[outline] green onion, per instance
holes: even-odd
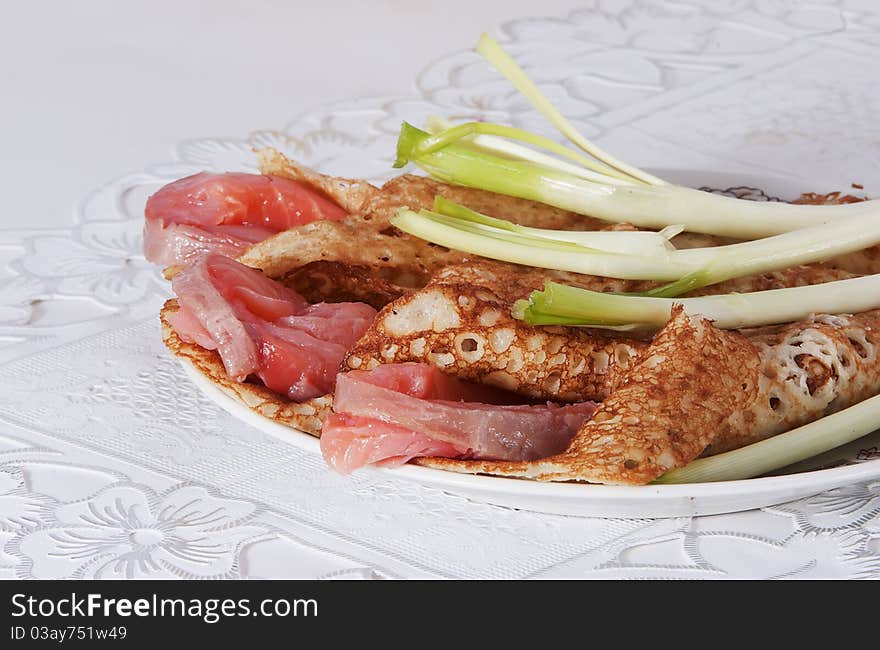
[[[535,163],[544,167],[589,180],[597,180],[613,184],[632,184],[636,181],[629,181],[610,176],[603,176],[592,170],[559,159],[541,152],[492,135],[474,135],[463,137],[459,145],[492,154],[499,154],[503,157],[509,159]],[[426,122],[424,130],[431,134],[435,135],[454,127],[454,123],[437,116],[430,116]]]
[[[410,155],[417,158],[441,149],[453,143],[478,134],[487,134],[495,136],[504,136],[512,139],[519,140],[550,151],[592,169],[595,173],[586,177],[604,182],[619,182],[631,185],[633,181],[624,175],[614,171],[554,141],[539,135],[513,127],[495,124],[478,122],[472,122],[453,126],[419,142],[416,148]]]
[[[816,313],[858,313],[880,307],[880,275],[871,275],[815,285],[738,294],[715,295],[673,299],[604,293],[548,282],[543,291],[533,292],[527,301],[518,302],[513,314],[530,324],[599,327],[607,325],[616,326],[630,324],[659,330],[669,320],[673,304],[683,304],[686,313],[710,318],[717,328],[737,329],[797,321]]]
[[[609,167],[622,173],[631,178],[653,185],[666,185],[665,181],[618,160],[585,138],[552,104],[546,96],[542,93],[521,68],[501,47],[498,43],[484,32],[480,37],[476,50],[483,57],[515,86],[562,134],[574,144]]]
[[[661,484],[673,484],[737,480],[752,478],[806,459],[851,442],[876,430],[880,424],[880,396],[874,396],[853,406],[792,430],[742,448],[705,458],[696,459],[684,467],[670,471],[653,482]]]
[[[709,284],[707,280],[705,272],[694,272],[670,283],[641,292],[634,292],[626,295],[637,297],[672,298],[676,297],[705,286]]]
[[[668,240],[680,232],[676,229],[668,229],[660,232],[646,231],[568,231],[534,228],[523,226],[501,219],[493,218],[446,199],[438,195],[434,199],[433,212],[472,223],[478,223],[495,229],[518,233],[525,236],[560,242],[574,243],[595,250],[628,254],[663,255],[674,249]]]
[[[690,231],[747,239],[766,237],[859,215],[878,212],[877,203],[870,201],[840,205],[800,205],[772,202],[751,202],[673,185],[615,158],[584,137],[552,104],[497,42],[483,33],[476,50],[502,74],[570,141],[591,157],[586,157],[548,138],[508,126],[480,123],[471,123],[455,126],[438,118],[429,119],[429,133],[404,123],[399,137],[396,167],[411,161],[437,179],[545,203],[559,208],[613,222],[629,222],[641,228],[656,229],[679,224]],[[531,149],[536,146],[554,155]]]
[[[691,273],[694,269],[668,257],[664,259],[657,256],[608,252],[585,246],[574,242],[560,241],[525,235],[424,210],[417,212],[402,207],[391,221],[399,230],[449,248],[493,259],[543,268],[549,268],[602,276],[628,279],[673,280]]]
[[[673,283],[645,293],[646,297],[668,297],[733,278],[826,260],[880,243],[880,220],[868,213],[763,239],[724,246],[676,250],[668,246],[664,237],[657,233],[619,232],[603,231],[574,232],[528,228],[490,217],[440,199],[437,212],[401,210],[391,222],[407,233],[447,247],[493,259],[538,267],[625,279],[665,281]],[[558,248],[559,254],[554,256],[548,249]]]
[[[829,206],[746,201],[674,185],[661,186],[624,184],[610,175],[603,181],[575,175],[530,159],[505,157],[487,152],[459,139],[437,149],[430,146],[443,141],[442,133],[434,136],[404,122],[398,139],[396,167],[412,162],[438,180],[531,200],[612,222],[628,222],[642,228],[657,229],[672,225],[681,225],[687,230],[744,239],[755,239],[834,221],[838,223],[848,218],[870,214],[877,215],[876,201]]]

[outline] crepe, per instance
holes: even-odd
[[[510,307],[513,301],[542,286],[546,275],[533,270],[502,263],[482,262],[445,268],[423,289],[408,294],[391,303],[381,311],[367,332],[349,352],[342,365],[347,369],[368,370],[382,363],[419,362],[428,363],[460,378],[496,386],[531,397],[559,401],[603,400],[610,395],[618,382],[621,370],[628,369],[633,359],[647,346],[645,342],[617,335],[606,330],[531,326],[510,316]],[[596,290],[623,290],[627,282],[582,275],[580,284]]]
[[[593,416],[574,437],[567,450],[561,454],[530,462],[510,462],[424,458],[413,461],[422,465],[461,472],[490,474],[550,481],[579,481],[624,485],[643,485],[674,468],[682,467],[701,454],[722,424],[756,397],[758,380],[758,358],[754,348],[741,334],[716,329],[706,319],[689,317],[679,305],[670,320],[622,377],[616,390],[600,404]]]
[[[577,436],[566,454],[530,463],[505,463],[431,458],[413,462],[454,471],[496,474],[546,480],[567,480],[639,485],[697,457],[741,446],[789,429],[865,399],[880,390],[880,310],[851,316],[818,316],[803,322],[736,333],[719,331],[704,320],[685,317],[679,309],[671,321],[650,343],[610,338],[606,343],[630,348],[626,366],[620,364],[593,380],[586,371],[580,381],[604,382],[605,397],[593,419]],[[174,354],[188,361],[226,393],[264,417],[319,436],[323,419],[329,415],[333,397],[327,395],[298,404],[255,383],[236,383],[227,377],[217,353],[181,341],[167,323],[167,316],[177,308],[173,300],[162,309],[163,337]],[[552,330],[535,350],[553,349],[552,337],[560,337],[572,328],[539,328]],[[573,331],[588,342],[590,337],[582,330]]]
[[[386,306],[363,337],[348,354],[343,366],[348,369],[369,369],[381,363],[426,362],[459,377],[504,388],[527,396],[562,401],[604,400],[620,381],[620,371],[628,369],[633,358],[646,348],[646,340],[602,329],[532,326],[511,317],[510,306],[550,279],[597,291],[636,291],[650,284],[526,268],[497,262],[482,261],[448,267],[439,272],[424,289],[407,294]],[[813,284],[852,277],[848,272],[813,264],[733,280],[698,291],[693,295],[755,291]]]
[[[721,427],[706,453],[713,454],[741,447],[802,425],[855,404],[880,392],[880,309],[853,315],[818,315],[801,322],[743,331],[758,354],[760,361],[759,389],[755,398]]]
[[[431,208],[436,194],[486,214],[500,216],[523,225],[546,228],[591,230],[609,226],[604,222],[534,202],[475,189],[444,184],[421,176],[401,175],[377,188],[363,181],[326,176],[299,165],[271,148],[258,151],[261,172],[304,182],[330,197],[352,215],[338,222],[318,221],[280,233],[250,248],[239,260],[292,287],[312,302],[327,301],[360,300],[379,307],[412,289],[424,286],[435,272],[446,266],[473,260],[475,256],[445,248],[408,235],[391,225],[390,220],[403,205],[415,210]]]
[[[683,319],[680,310],[620,379],[618,388],[602,403],[591,421],[586,424],[563,455],[529,463],[506,463],[432,458],[416,459],[419,464],[453,471],[502,475],[554,481],[567,480],[636,485],[647,483],[671,469],[684,466],[699,455],[710,455],[750,444],[838,411],[880,392],[880,309],[851,316],[818,316],[799,323],[742,332],[721,332],[704,321]]]
[[[409,294],[387,305],[344,360],[347,369],[369,369],[380,364],[413,361],[432,364],[455,376],[516,391],[527,396],[559,401],[616,400],[633,379],[631,374],[657,343],[600,329],[530,326],[511,317],[509,311],[512,301],[543,285],[546,273],[498,263],[484,262],[445,268],[423,289]],[[750,351],[750,364],[741,365],[720,363],[707,365],[683,342],[669,348],[666,362],[703,367],[707,377],[651,403],[636,408],[647,417],[665,418],[668,410],[667,400],[690,405],[706,402],[705,385],[727,371],[730,386],[740,379],[753,388],[726,419],[718,422],[698,454],[709,455],[744,446],[820,418],[880,392],[880,310],[849,316],[818,315],[801,322],[722,334],[737,337]],[[853,277],[847,272],[818,264],[734,280],[698,293],[720,293],[763,290],[819,283]],[[599,480],[595,474],[569,474],[476,461],[431,460],[417,461],[460,471],[498,473],[550,480]],[[596,290],[619,290],[615,282],[581,276],[580,283]],[[667,342],[688,329],[664,330]],[[601,480],[624,481],[623,474],[614,479],[606,476]],[[616,437],[632,435],[626,432],[615,432]]]
[[[414,210],[431,208],[437,194],[480,212],[530,227],[571,230],[595,230],[609,226],[607,222],[525,199],[512,197],[478,189],[444,183],[422,176],[404,174],[393,178],[379,188],[362,181],[321,174],[290,160],[274,149],[266,148],[256,151],[261,173],[285,177],[304,182],[324,193],[352,214],[371,215],[367,221],[376,220],[380,229],[388,226],[388,220],[402,205]]]

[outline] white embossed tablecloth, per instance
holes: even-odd
[[[734,515],[658,520],[591,519],[535,514],[482,504],[394,478],[392,471],[340,477],[326,470],[321,459],[247,427],[195,392],[160,340],[156,313],[169,287],[140,253],[143,201],[158,185],[199,170],[253,169],[252,145],[270,145],[323,171],[379,180],[390,175],[389,163],[401,119],[418,123],[432,112],[461,119],[488,119],[548,132],[524,101],[471,52],[462,51],[425,67],[410,95],[358,98],[321,106],[280,125],[236,138],[199,138],[180,143],[173,158],[118,178],[84,195],[68,225],[18,213],[0,215],[0,383],[0,577],[461,578],[880,578],[880,483],[854,485],[792,503]],[[880,9],[873,1],[795,2],[764,0],[717,2],[635,0],[628,2],[597,2],[561,18],[518,20],[492,30],[588,136],[645,168],[708,170],[809,180],[817,192],[860,182],[880,195],[880,76]]]

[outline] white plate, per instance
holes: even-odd
[[[567,515],[630,518],[655,518],[718,514],[747,510],[810,496],[829,489],[880,477],[880,453],[871,450],[880,450],[880,431],[858,441],[765,477],[746,480],[682,485],[658,485],[635,487],[543,482],[488,476],[461,474],[411,465],[390,469],[367,468],[359,471],[387,472],[398,478],[414,481],[484,502],[526,510]],[[798,197],[804,187],[819,186],[785,178],[718,172],[699,172],[683,169],[650,169],[652,173],[680,184],[696,187],[730,188],[735,187],[763,187],[769,195],[789,200]],[[321,453],[317,438],[260,416],[229,397],[184,361],[185,367],[195,383],[208,397],[234,416],[279,439],[317,454]],[[861,460],[865,455],[878,460]]]
[[[620,518],[667,517],[718,514],[752,509],[805,497],[836,487],[880,477],[880,461],[867,461],[861,463],[815,471],[737,481],[676,485],[658,485],[636,487],[565,483],[552,483],[488,476],[461,474],[411,465],[390,469],[365,469],[360,471],[384,472],[397,478],[413,481],[481,501],[503,506],[555,514]],[[211,400],[237,418],[278,439],[316,454],[320,454],[318,438],[260,416],[227,395],[187,362],[181,361],[195,385]]]

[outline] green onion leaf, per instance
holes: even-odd
[[[609,252],[574,242],[544,238],[470,222],[445,215],[426,211],[415,212],[403,207],[391,220],[392,224],[407,233],[446,247],[493,259],[542,268],[551,268],[607,277],[668,281],[676,279],[693,271],[691,267],[680,263],[667,254],[655,256]]]
[[[532,104],[540,112],[564,135],[574,144],[604,164],[628,177],[648,184],[663,185],[665,181],[618,160],[585,138],[553,105],[550,101],[537,87],[520,67],[495,40],[483,32],[475,50],[482,56],[517,88]]]
[[[712,320],[715,326],[724,329],[739,329],[802,320],[815,313],[856,313],[880,308],[880,275],[872,275],[814,285],[737,294],[710,295],[691,298],[662,298],[623,294],[602,293],[552,282],[547,283],[543,291],[534,291],[529,298],[528,308],[523,310],[523,319],[528,322],[549,324],[554,317],[565,319],[565,324],[592,327],[603,324],[630,324],[659,329],[669,320],[673,305],[682,304],[687,314],[704,316]]]
[[[596,251],[612,252],[636,255],[664,256],[674,249],[667,239],[668,233],[657,233],[650,231],[575,231],[544,229],[522,226],[503,219],[494,218],[448,200],[438,194],[434,199],[433,212],[469,222],[517,233],[529,237],[577,244]],[[668,232],[678,234],[673,230]]]
[[[459,144],[478,151],[495,155],[499,155],[506,159],[535,163],[540,166],[572,175],[583,179],[615,185],[625,184],[630,185],[637,182],[621,174],[612,175],[567,162],[558,158],[508,140],[503,138],[485,134],[477,134],[463,137]],[[437,116],[430,116],[426,122],[425,130],[434,136],[454,127],[453,123]],[[565,150],[571,155],[571,150]]]
[[[617,179],[578,176],[528,159],[505,157],[484,151],[461,139],[439,148],[427,147],[427,153],[422,148],[432,135],[404,122],[398,139],[396,168],[412,162],[438,180],[536,201],[574,212],[617,223],[628,222],[644,229],[659,229],[674,225],[688,230],[745,239],[753,239],[821,225],[831,221],[838,225],[860,216],[879,223],[877,202],[869,202],[824,206],[745,201],[692,189],[670,185],[656,186],[621,184]],[[682,252],[696,257],[700,248]]]

